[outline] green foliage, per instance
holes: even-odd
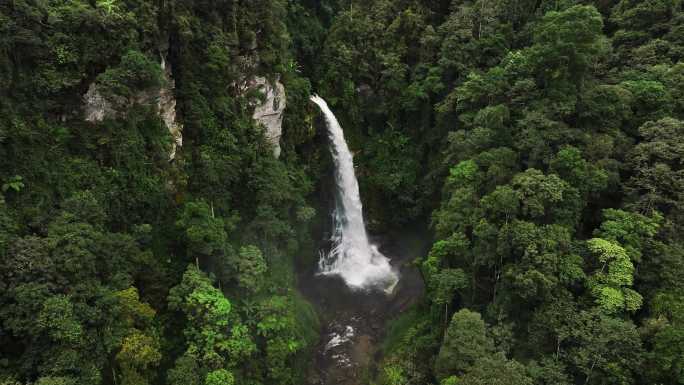
[[[238,286],[252,292],[258,291],[263,285],[263,277],[267,270],[267,266],[263,258],[261,251],[255,246],[247,246],[241,248],[235,260],[232,265],[236,267],[237,273]]]
[[[232,374],[224,369],[220,369],[215,371],[208,373],[206,379],[204,383],[207,385],[234,385],[234,379]]]
[[[135,92],[145,91],[151,89],[158,88],[162,85],[163,79],[162,70],[157,62],[151,60],[142,53],[138,51],[127,51],[122,57],[118,67],[110,68],[98,76],[97,83],[100,87],[101,92],[107,97],[117,97],[131,98]]]
[[[185,205],[179,218],[176,222],[176,226],[182,230],[187,241],[189,255],[202,255],[209,256],[217,252],[222,252],[225,247],[227,239],[226,227],[223,220],[219,218],[215,218],[209,205],[205,202],[190,202]]]
[[[465,308],[455,313],[451,320],[438,355],[435,362],[435,373],[438,378],[443,379],[453,375],[460,375],[466,372],[470,367],[490,353],[494,351],[494,347],[492,342],[486,335],[485,324],[478,313],[470,311]]]
[[[366,213],[373,230],[423,226],[428,217],[435,234],[420,266],[426,285],[425,300],[390,326],[375,382],[382,384],[601,384],[684,384],[682,288],[684,266],[683,223],[684,18],[680,2],[668,0],[602,2],[478,0],[371,0],[364,2],[276,0],[206,2],[119,0],[0,1],[0,361],[2,385],[196,384],[304,384],[313,347],[318,341],[316,312],[295,290],[295,266],[309,265],[325,215],[319,192],[330,166],[309,97],[315,90],[328,100],[341,121],[354,156]],[[280,160],[251,116],[258,93],[247,86],[256,75],[282,81],[287,93]],[[168,157],[173,139],[157,111],[160,90],[173,97],[184,141],[172,163]],[[83,122],[84,93],[94,89],[115,112],[101,122]]]
[[[56,296],[48,298],[44,301],[42,311],[38,314],[37,324],[38,328],[48,334],[51,339],[57,343],[70,344],[77,344],[82,335],[82,331],[80,323],[75,319],[73,306],[67,297],[61,296]]]
[[[604,311],[610,314],[624,310],[633,312],[639,309],[642,303],[642,296],[630,288],[633,282],[634,267],[625,249],[618,244],[599,238],[594,238],[587,241],[588,250],[597,258],[600,270],[593,275],[588,282],[590,289],[598,304]]]

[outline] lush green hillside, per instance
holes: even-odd
[[[275,0],[4,0],[0,4],[0,385],[133,385],[304,384],[318,333],[316,315],[295,289],[297,267],[312,266],[328,215],[325,194],[330,168],[325,139],[316,129],[317,112],[307,99],[314,91],[326,98],[342,124],[355,159],[370,230],[380,233],[421,226],[430,229],[432,250],[418,260],[427,288],[426,299],[391,324],[374,383],[383,385],[562,384],[684,384],[684,15],[681,2],[670,1],[384,0],[351,1]],[[251,84],[257,77],[284,84],[287,96],[279,159],[273,156],[273,143],[251,114],[263,99]],[[161,105],[172,94],[183,143],[176,145]]]
[[[409,223],[415,218],[428,217],[436,242],[420,264],[429,293],[425,303],[391,327],[379,384],[684,384],[683,271],[683,114],[682,104],[684,31],[681,2],[660,1],[593,2],[474,1],[370,1],[339,14],[330,28],[316,77],[316,84],[345,117],[345,127],[356,130],[365,194],[375,215],[391,225]]]
[[[203,2],[129,0],[12,1],[0,3],[0,320],[0,381],[4,384],[24,383],[49,384],[300,384],[308,361],[310,344],[318,339],[314,317],[294,289],[294,259],[315,253],[307,226],[315,214],[304,198],[313,190],[312,176],[292,148],[313,134],[307,101],[310,83],[295,71],[291,41],[286,28],[288,5],[276,0]],[[254,75],[276,78],[277,73],[289,92],[284,155],[276,161],[262,131],[250,117],[259,94],[242,86]],[[173,139],[158,113],[154,96],[175,80],[176,111],[182,126],[183,145],[169,162]],[[100,122],[86,122],[83,115],[84,96],[93,83],[118,111]],[[160,57],[171,70],[172,79],[165,78]]]

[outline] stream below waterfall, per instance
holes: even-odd
[[[381,251],[391,259],[393,265],[402,276],[392,294],[388,295],[380,290],[351,290],[339,276],[319,275],[314,269],[300,274],[300,290],[308,300],[314,304],[321,321],[321,335],[312,359],[314,360],[309,378],[308,385],[362,385],[375,376],[375,365],[382,355],[380,348],[386,332],[387,322],[404,311],[417,301],[423,294],[423,282],[419,272],[411,262],[423,252],[424,244],[420,237],[403,235],[372,240],[381,246]]]

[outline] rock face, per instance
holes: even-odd
[[[125,98],[117,98],[114,100],[104,97],[100,91],[96,82],[91,83],[83,98],[84,102],[84,119],[89,122],[96,123],[103,121],[105,119],[115,119],[125,116],[126,109],[135,103],[142,104],[151,104],[156,103],[157,108],[157,112],[169,131],[173,139],[172,149],[169,154],[169,159],[174,160],[178,147],[182,146],[182,125],[177,121],[176,114],[176,100],[174,94],[175,83],[172,77],[171,69],[162,56],[160,64],[164,74],[164,81],[162,87],[154,92],[144,91],[140,91],[130,100],[125,100]]]
[[[118,115],[117,111],[114,107],[112,102],[105,98],[101,93],[96,83],[95,82],[90,84],[88,90],[84,96],[84,111],[85,115],[84,119],[89,122],[95,123],[103,121],[106,118],[114,118]]]
[[[175,82],[171,76],[171,69],[162,56],[161,62],[161,66],[164,72],[165,85],[160,88],[157,105],[159,114],[173,138],[173,142],[172,149],[169,155],[170,160],[174,159],[176,154],[177,148],[182,146],[183,142],[182,133],[182,125],[177,121],[176,114],[176,100],[173,91],[175,87]]]
[[[277,79],[274,84],[269,83],[267,79],[263,77],[257,77],[247,86],[250,88],[257,88],[264,96],[264,101],[256,106],[253,115],[253,119],[264,126],[266,138],[274,147],[274,156],[278,158],[281,152],[280,143],[280,139],[282,135],[282,126],[284,111],[286,107],[286,98],[285,89],[282,83]]]

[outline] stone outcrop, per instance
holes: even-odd
[[[248,83],[247,87],[251,89],[258,89],[264,96],[263,102],[257,104],[254,110],[253,119],[264,126],[266,138],[274,147],[274,155],[277,159],[281,153],[280,143],[280,139],[282,135],[282,125],[284,113],[286,106],[286,99],[285,88],[281,82],[277,80],[272,84],[264,77],[257,77]]]
[[[100,122],[107,118],[116,118],[118,115],[118,111],[114,106],[115,102],[104,97],[100,91],[97,83],[93,82],[90,85],[86,93],[83,98],[84,102],[84,120],[94,123]]]
[[[173,142],[169,157],[170,161],[175,158],[178,147],[182,146],[182,125],[177,121],[176,112],[176,101],[174,93],[175,83],[173,79],[170,66],[162,56],[160,64],[164,74],[164,81],[162,86],[153,92],[145,91],[139,91],[130,101],[123,98],[109,98],[102,95],[96,82],[91,83],[84,97],[84,119],[89,122],[96,123],[101,122],[106,119],[115,119],[125,117],[127,109],[134,104],[156,104],[157,112],[172,136]]]
[[[171,75],[171,69],[162,56],[161,65],[164,72],[165,85],[160,88],[157,105],[159,114],[170,133],[173,139],[172,149],[169,155],[171,161],[174,159],[176,154],[177,148],[182,146],[183,142],[182,133],[182,124],[179,123],[176,116],[176,101],[174,93],[175,83]]]

